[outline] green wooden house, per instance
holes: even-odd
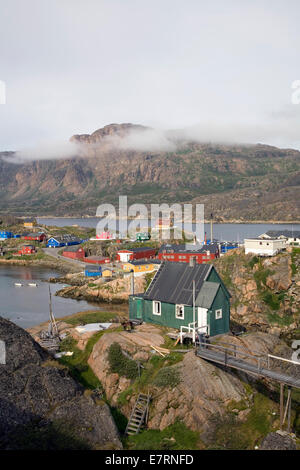
[[[189,264],[177,262],[164,262],[158,271],[144,294],[130,295],[129,300],[129,319],[140,319],[148,323],[153,323],[178,329],[186,327],[196,321],[196,329],[211,336],[229,332],[230,314],[230,294],[213,265],[205,264]]]

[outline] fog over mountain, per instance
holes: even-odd
[[[164,133],[170,129],[185,129],[188,136],[197,141],[259,143],[300,149],[299,126],[300,109],[299,98],[299,54],[296,46],[300,41],[298,22],[300,6],[298,0],[276,0],[271,4],[266,0],[244,2],[216,0],[212,2],[189,0],[188,5],[180,0],[141,2],[137,0],[92,1],[74,0],[29,0],[25,2],[0,0],[0,48],[1,62],[0,79],[6,83],[6,105],[0,105],[0,151],[19,150],[25,158],[52,158],[73,155],[73,147],[66,144],[69,136],[100,128],[111,122],[134,122],[157,130],[139,136],[131,135],[121,143],[129,148],[166,150],[174,145]]]

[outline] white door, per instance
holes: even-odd
[[[207,328],[203,328],[206,327],[207,327],[207,310],[206,308],[198,307],[198,328],[199,328],[201,333],[208,333]]]

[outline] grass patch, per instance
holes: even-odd
[[[260,393],[256,393],[254,397],[254,402],[248,415],[245,421],[240,422],[234,413],[230,412],[223,417],[217,416],[212,417],[210,421],[213,428],[213,445],[209,449],[230,450],[253,450],[255,445],[259,444],[263,437],[273,430],[273,425],[277,418],[272,414],[275,410],[278,414],[277,406],[267,397]],[[238,408],[235,404],[233,409]]]
[[[180,382],[181,381],[180,376],[179,370],[171,367],[164,367],[158,371],[153,383],[157,386],[162,388],[169,387],[173,388],[177,386]]]
[[[257,256],[253,256],[248,263],[248,265],[252,270],[254,266],[254,265],[258,263],[259,262],[259,258]]]
[[[293,317],[289,315],[284,315],[282,318],[279,314],[275,313],[269,313],[268,316],[268,321],[272,324],[277,324],[281,326],[289,326],[294,321]]]
[[[70,317],[66,317],[62,319],[64,321],[72,326],[83,325],[90,323],[101,323],[110,322],[117,314],[117,312],[93,311],[88,311],[90,312],[81,313],[74,315]]]
[[[125,444],[128,449],[141,450],[195,450],[199,449],[199,444],[200,438],[199,433],[188,429],[183,422],[176,420],[175,423],[169,426],[162,431],[158,430],[145,430],[134,436],[129,436]]]
[[[88,364],[88,360],[94,346],[103,334],[108,334],[111,332],[121,331],[121,328],[118,328],[110,330],[106,330],[95,333],[88,341],[85,350],[80,350],[76,345],[76,341],[70,337],[65,338],[61,343],[60,350],[66,350],[73,351],[73,356],[64,356],[59,359],[59,363],[67,366],[73,378],[82,384],[87,389],[92,389],[98,388],[102,389],[102,385]]]
[[[137,363],[133,360],[128,358],[124,355],[120,346],[118,343],[114,342],[110,347],[108,351],[108,361],[110,366],[110,370],[112,373],[116,373],[129,379],[133,379],[137,378],[138,374],[138,368]]]
[[[286,294],[285,292],[282,292],[278,294],[272,293],[273,292],[266,290],[262,295],[262,300],[273,310],[279,310],[281,303],[284,299]]]

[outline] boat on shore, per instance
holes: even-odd
[[[13,284],[17,287],[20,287],[24,285],[21,283],[16,282]]]

